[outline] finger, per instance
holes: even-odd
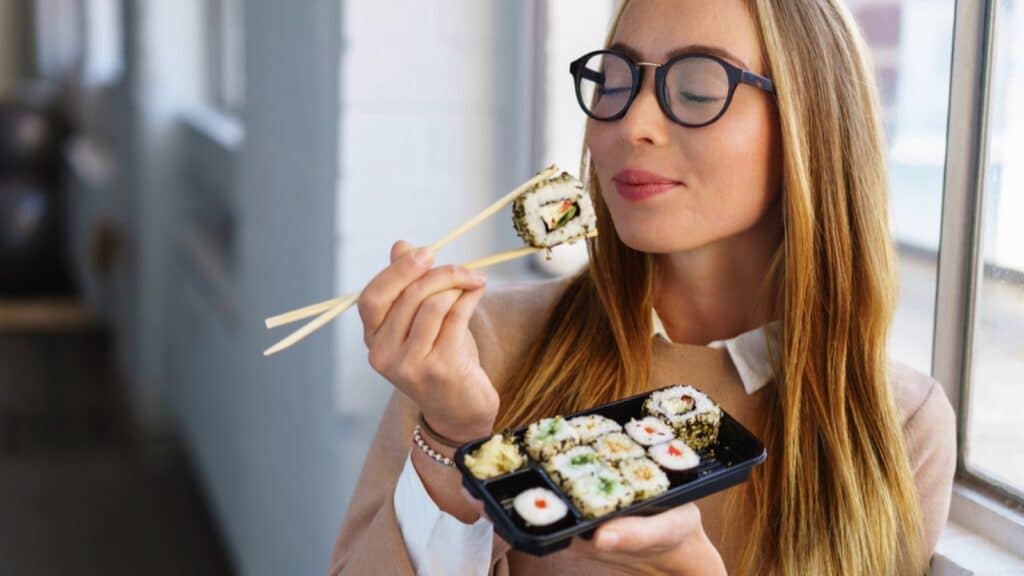
[[[372,336],[373,341],[379,339],[391,346],[402,346],[411,336],[411,330],[414,319],[425,300],[436,294],[453,288],[470,289],[478,287],[480,280],[468,270],[464,268],[449,265],[436,268],[408,286],[392,306],[378,332]],[[436,330],[428,343],[432,348],[436,335]],[[445,311],[450,307],[450,303]]]
[[[482,286],[479,288],[467,291],[462,293],[457,302],[453,305],[438,334],[434,349],[443,353],[456,350],[460,347],[469,329],[469,323],[477,307],[485,292],[485,288]]]
[[[408,285],[428,272],[433,261],[433,253],[427,248],[419,248],[405,253],[371,280],[361,292],[358,302],[359,313],[364,325],[364,336],[369,344],[369,336],[376,333],[394,302],[402,293]]]
[[[426,356],[433,349],[442,325],[451,308],[459,298],[462,292],[458,289],[450,289],[432,295],[423,301],[419,307],[410,327],[406,344],[408,351],[413,358],[420,359]]]
[[[393,263],[403,255],[411,250],[415,249],[415,246],[402,240],[398,240],[392,247],[390,253],[390,262]]]
[[[653,516],[644,517],[636,516],[626,516],[614,519],[600,526],[595,534],[594,545],[598,550],[621,553],[636,553],[656,551],[672,548],[701,529],[700,513],[696,505],[690,503]]]

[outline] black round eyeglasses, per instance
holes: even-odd
[[[589,117],[602,121],[613,121],[624,117],[641,88],[643,77],[641,66],[655,66],[655,89],[661,109],[673,121],[684,126],[695,128],[709,125],[717,120],[725,113],[739,84],[746,84],[774,94],[774,85],[770,79],[737,67],[717,56],[696,53],[677,56],[662,64],[632,61],[626,54],[613,50],[599,50],[585,54],[570,64],[570,72],[573,76],[578,103]]]

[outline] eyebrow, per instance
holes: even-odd
[[[741,59],[724,49],[708,45],[692,44],[669,51],[666,55],[666,61],[681,55],[694,54],[710,54],[730,61],[746,70],[750,70],[750,67]],[[641,56],[637,50],[621,42],[617,42],[610,46],[611,49],[621,51],[635,60],[642,60]]]

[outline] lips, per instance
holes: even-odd
[[[668,191],[683,183],[662,176],[658,174],[638,169],[627,169],[620,172],[613,177],[613,182],[619,195],[630,201],[640,201]]]

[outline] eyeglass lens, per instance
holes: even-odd
[[[721,113],[728,99],[730,87],[728,73],[720,63],[710,58],[697,56],[678,60],[666,71],[663,100],[667,102],[675,119],[685,124],[699,125],[710,121]],[[621,113],[631,100],[633,87],[633,78],[629,62],[616,54],[598,53],[581,63],[583,68],[578,76],[579,88],[582,101],[591,115],[599,119],[609,119]]]

